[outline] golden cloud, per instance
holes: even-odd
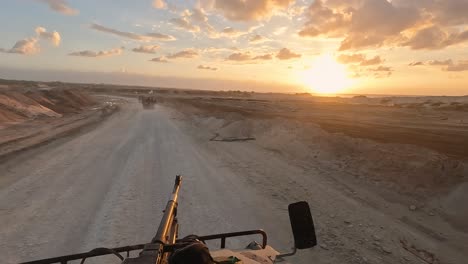
[[[168,63],[169,61],[163,57],[157,57],[150,60],[150,61],[154,62],[163,63]]]
[[[191,24],[187,17],[182,17],[180,18],[174,18],[170,20],[170,23],[176,26],[177,28],[187,30],[185,31],[194,32],[199,32],[201,27]]]
[[[193,58],[198,56],[198,52],[195,50],[191,49],[188,49],[175,53],[167,55],[166,57],[170,59],[187,58]]]
[[[96,51],[86,50],[69,53],[70,56],[75,56],[92,58],[105,57],[120,55],[123,53],[123,48],[113,48],[115,49],[100,51]]]
[[[364,54],[352,54],[346,55],[348,54],[342,54],[337,57],[337,61],[344,64],[358,64],[361,66],[367,66],[379,64],[383,62],[383,61],[380,56],[376,56],[368,60]]]
[[[48,5],[51,10],[52,8],[52,10],[60,13],[66,15],[75,15],[79,14],[79,11],[76,9],[71,8],[65,0],[39,0],[37,1],[42,2]]]
[[[235,21],[248,21],[259,20],[270,17],[276,10],[287,8],[291,4],[295,2],[295,0],[256,0],[252,1],[238,0],[214,0],[214,8],[220,10],[227,19]]]
[[[286,48],[282,48],[277,54],[276,57],[281,60],[287,60],[292,59],[299,58],[303,55],[295,53]]]
[[[55,46],[59,46],[61,41],[61,36],[57,31],[49,32],[43,27],[37,27],[35,30],[37,36],[27,38],[17,41],[13,47],[9,49],[0,48],[0,52],[5,53],[13,53],[27,55],[31,55],[39,53],[41,50],[39,44],[39,39],[45,39],[51,41]]]
[[[206,70],[216,71],[218,68],[214,67],[207,66],[201,65],[200,64],[197,68],[197,69]]]
[[[126,38],[139,41],[149,41],[155,39],[153,40],[170,41],[175,40],[175,37],[172,36],[154,32],[150,33],[142,34],[137,34],[135,33],[122,31],[103,26],[95,23],[93,23],[90,27],[95,30],[102,32],[107,33]]]
[[[27,39],[20,40],[16,42],[14,46],[11,49],[7,50],[3,49],[0,51],[4,52],[9,53],[14,53],[26,55],[31,55],[36,54],[40,52],[40,48],[38,44],[38,39],[36,38],[25,38]]]
[[[155,45],[142,45],[140,46],[132,49],[133,52],[142,53],[155,54],[156,52],[160,47],[161,46]]]
[[[369,47],[392,46],[407,46],[413,49],[440,49],[468,41],[468,30],[466,30],[468,7],[467,0],[439,0],[417,1],[395,0],[391,1],[383,0],[330,0],[326,1],[318,0],[309,6],[307,16],[307,21],[299,32],[300,37],[316,37],[320,36],[342,39],[339,50],[354,50]]]
[[[247,51],[248,52],[239,52],[230,54],[225,60],[230,61],[247,62],[251,62],[259,60],[269,60],[273,59],[273,58],[272,54],[256,55],[255,56],[251,54],[251,53]]]
[[[153,3],[153,7],[159,9],[165,9],[167,6],[167,2],[166,4],[165,0],[154,0]]]
[[[37,35],[41,38],[49,40],[56,46],[59,46],[61,41],[61,37],[59,33],[57,31],[49,32],[44,28],[42,27],[37,27],[36,30],[35,29]]]

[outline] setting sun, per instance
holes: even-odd
[[[306,86],[310,90],[315,93],[326,94],[333,94],[337,93],[342,92],[352,84],[352,80],[348,76],[348,74],[345,66],[336,62],[332,56],[327,54],[319,57],[315,60],[314,60],[311,68],[303,72],[303,81]]]

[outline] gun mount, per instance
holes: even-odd
[[[182,181],[181,175],[176,176],[174,187],[170,198],[166,205],[162,219],[155,235],[152,240],[148,243],[127,246],[114,248],[96,248],[88,252],[57,257],[26,262],[21,264],[51,264],[55,263],[66,264],[70,262],[77,261],[81,264],[85,263],[86,259],[101,256],[110,255],[114,255],[120,259],[120,263],[125,264],[163,264],[168,263],[172,264],[189,263],[243,263],[247,264],[266,263],[273,263],[278,259],[289,256],[294,255],[298,249],[304,249],[311,248],[317,245],[314,225],[309,206],[305,201],[290,204],[288,208],[294,239],[294,245],[292,253],[281,254],[267,244],[268,241],[266,232],[261,229],[201,236],[192,236],[182,239],[178,239],[178,223],[177,218],[178,196]],[[254,242],[250,243],[245,250],[237,251],[226,249],[226,240],[229,238],[245,236],[251,236],[254,235],[260,236],[262,240],[261,244]],[[173,260],[175,255],[182,255],[183,250],[180,249],[190,247],[196,244],[199,249],[195,254],[206,255],[208,259],[208,262],[191,261],[191,255],[187,254],[184,261]],[[220,240],[220,249],[209,252],[204,242],[213,240]],[[138,255],[134,257],[129,256],[132,251],[140,251]]]

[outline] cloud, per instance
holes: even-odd
[[[280,27],[274,30],[273,33],[274,35],[278,36],[284,34],[288,29],[288,27],[284,26],[282,27]]]
[[[369,71],[392,71],[392,68],[391,67],[383,66],[377,66],[379,67],[369,69]]]
[[[222,32],[223,33],[229,35],[233,34],[237,34],[239,31],[231,27],[227,27],[223,29]]]
[[[148,33],[143,35],[130,32],[127,32],[121,31],[103,26],[95,23],[93,23],[90,27],[95,30],[106,33],[112,34],[118,36],[135,40],[140,41],[149,41],[153,39],[157,40],[168,41],[174,40],[176,39],[172,36],[159,33]]]
[[[238,52],[240,53],[233,53],[229,55],[226,59],[226,60],[235,61],[247,61],[252,60],[252,57],[249,52],[244,53]]]
[[[448,38],[447,33],[443,31],[437,26],[433,26],[431,27],[425,28],[416,32],[411,38],[411,39],[401,45],[405,46],[409,46],[413,49],[423,49],[428,48],[433,49],[443,47],[443,42]]]
[[[221,35],[224,36],[228,37],[232,37],[232,38],[241,36],[247,34],[247,32],[240,31],[235,29],[231,27],[226,27],[221,31]]]
[[[369,68],[368,70],[369,72],[373,72],[373,77],[378,78],[382,78],[389,77],[392,75],[393,71],[394,70],[390,67],[384,66],[379,66],[375,68]]]
[[[259,20],[270,17],[276,10],[288,8],[287,7],[291,4],[295,2],[295,0],[253,0],[249,1],[241,0],[212,0],[214,1],[213,5],[215,9],[220,10],[227,19],[235,21],[250,21]]]
[[[271,54],[267,54],[263,55],[260,55],[253,57],[253,60],[271,60],[273,59],[273,55]]]
[[[49,32],[44,28],[42,27],[37,27],[35,30],[36,34],[41,38],[49,40],[56,46],[59,46],[61,41],[61,37],[59,33],[57,31]]]
[[[154,6],[152,7],[159,9],[163,9],[167,8],[167,2],[166,4],[165,0],[154,0],[152,5]]]
[[[211,38],[219,38],[220,36],[216,29],[208,22],[208,17],[203,8],[195,8],[191,10],[186,9],[182,12],[180,18],[174,18],[168,21],[172,24],[175,25],[178,29],[182,29],[194,33],[203,32]]]
[[[246,62],[252,62],[256,60],[269,60],[273,59],[273,58],[272,54],[268,54],[252,56],[250,52],[236,52],[238,53],[233,53],[228,56],[225,60],[231,61]]]
[[[413,62],[408,64],[408,66],[420,66],[424,65],[424,62],[419,61],[417,62]]]
[[[456,72],[463,71],[468,71],[468,60],[460,60],[456,63],[451,59],[448,59],[444,60],[430,60],[424,63],[424,62],[411,63],[410,66],[422,65],[437,66],[445,66],[441,68],[444,71]]]
[[[354,54],[348,55],[342,54],[337,57],[338,62],[346,64],[355,63],[360,63],[361,61],[365,60],[365,55],[361,54]]]
[[[453,61],[450,59],[446,59],[448,60],[439,61],[441,60],[432,60],[427,62],[428,65],[437,66],[444,66],[453,65]]]
[[[234,51],[238,51],[239,49],[235,47],[209,47],[201,49],[201,53],[202,51],[204,55],[205,54],[210,58],[216,59],[220,57],[221,56],[225,56],[227,52],[228,53],[232,53]]]
[[[202,51],[207,52],[218,52],[231,51],[235,51],[240,50],[236,47],[210,47],[202,49]]]
[[[79,11],[76,9],[71,8],[65,0],[37,0],[37,1],[45,3],[49,6],[49,8],[55,11],[65,15],[75,15],[79,14]]]
[[[468,30],[463,31],[459,32],[455,32],[450,34],[438,26],[432,26],[430,27],[424,28],[416,32],[409,40],[402,44],[402,46],[408,46],[413,49],[440,49],[463,42],[468,40]]]
[[[352,19],[349,24],[348,34],[341,43],[340,50],[356,49],[366,47],[377,47],[382,45],[387,41],[392,42],[399,37],[401,32],[414,26],[420,21],[420,13],[413,8],[407,7],[398,7],[385,0],[365,0],[362,5],[352,13]]]
[[[57,31],[49,32],[43,27],[37,27],[35,30],[37,36],[27,38],[17,41],[13,47],[9,49],[0,48],[0,52],[5,53],[13,53],[27,55],[31,55],[39,53],[41,50],[39,44],[39,39],[45,39],[51,41],[55,46],[59,46],[61,41],[61,36]]]
[[[197,8],[192,9],[191,18],[195,21],[200,23],[207,22],[208,20],[208,18],[203,9]]]
[[[268,39],[260,35],[256,34],[257,35],[253,35],[249,40],[250,43],[259,43],[267,41]]]
[[[205,13],[204,9],[200,8],[195,8],[191,10],[193,11],[187,13],[187,17],[189,18],[192,23],[195,23],[199,25],[203,31],[209,35],[215,34],[216,33],[216,29],[209,23],[207,14]]]
[[[70,56],[89,57],[89,58],[106,57],[120,55],[123,53],[123,49],[121,48],[113,48],[115,49],[100,51],[94,51],[88,50],[80,51],[69,53]]]
[[[468,71],[468,60],[463,60],[465,61],[460,61],[456,64],[452,64],[447,66],[445,69],[447,71],[457,72],[462,71]]]
[[[308,7],[307,21],[299,32],[300,37],[324,37],[341,39],[341,44],[339,50],[353,50],[371,47],[392,46],[406,46],[412,49],[440,49],[468,41],[468,30],[466,30],[468,6],[466,0],[420,0],[416,1],[396,0],[354,0],[350,1],[340,0],[317,0]]]
[[[208,37],[214,39],[221,38],[221,37],[233,39],[237,38],[241,36],[249,34],[255,27],[252,27],[245,31],[243,31],[236,29],[232,27],[226,27],[220,31],[216,31],[214,28],[210,31],[207,33]]]
[[[163,63],[168,63],[169,61],[163,57],[157,57],[150,60],[150,61],[154,62]]]
[[[387,66],[367,67],[363,68],[356,64],[351,64],[350,67],[354,73],[355,74],[351,77],[354,78],[370,77],[377,78],[385,78],[390,77],[393,73],[394,72],[393,68]],[[360,61],[355,61],[358,62]]]
[[[149,37],[156,40],[165,41],[173,41],[177,39],[171,35],[162,34],[160,33],[154,32],[152,33],[147,33],[145,36]]]
[[[363,66],[367,66],[381,64],[383,61],[380,56],[376,56],[371,59],[368,59],[361,61],[360,65]]]
[[[132,49],[133,52],[142,53],[155,54],[156,52],[160,47],[161,46],[155,45],[142,45],[140,46]]]
[[[204,34],[208,37],[212,39],[217,39],[222,37],[229,38],[236,38],[243,35],[249,34],[253,30],[260,26],[251,26],[248,30],[244,31],[239,30],[232,27],[226,27],[219,31],[212,26],[209,22],[208,16],[202,8],[195,8],[191,10],[186,9],[182,12],[180,18],[173,18],[169,20],[169,23],[173,24],[176,28],[184,30],[189,32],[196,33],[200,32]]]
[[[10,49],[9,50],[5,49],[0,49],[0,52],[7,53],[13,53],[27,55],[31,55],[36,54],[40,52],[40,47],[38,43],[38,39],[33,37],[32,38],[28,38],[21,40],[17,41],[14,46]]]
[[[369,66],[374,65],[381,64],[383,61],[380,56],[376,56],[368,60],[364,54],[349,54],[351,55],[342,54],[337,57],[337,61],[344,64],[358,64],[361,66]]]
[[[200,64],[197,68],[197,69],[208,70],[216,71],[218,68],[214,67],[207,66],[201,65]]]
[[[198,56],[198,52],[195,50],[191,49],[187,49],[176,53],[167,55],[167,58],[171,59],[186,58],[193,58]]]
[[[283,60],[287,60],[296,58],[300,58],[302,56],[299,54],[297,54],[293,52],[286,48],[282,48],[278,53],[276,56],[278,59]]]
[[[148,37],[143,35],[136,34],[134,33],[121,31],[113,29],[94,23],[92,25],[91,23],[91,28],[95,30],[107,33],[113,34],[118,36],[140,41],[143,40],[147,40]]]
[[[349,26],[350,18],[343,13],[338,10],[334,10],[324,5],[322,0],[318,0],[310,5],[307,16],[308,20],[304,26],[299,32],[299,35],[304,37],[308,36],[311,37],[315,37],[321,35],[339,36],[345,34],[345,29]]]
[[[170,23],[176,26],[177,28],[187,30],[185,31],[194,32],[199,32],[201,27],[191,24],[187,17],[182,17],[180,18],[172,18],[170,21]]]
[[[437,22],[443,25],[455,25],[466,24],[468,23],[468,19],[467,15],[468,11],[468,1],[462,0],[433,0],[429,2],[428,7],[425,7],[430,10],[434,17]]]

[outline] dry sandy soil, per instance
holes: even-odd
[[[88,93],[75,89],[66,89],[54,87],[14,87],[4,86],[0,88],[0,159],[4,159],[14,155],[19,152],[32,148],[68,134],[74,133],[86,127],[100,122],[106,117],[117,109],[114,101],[99,97],[91,97]]]
[[[0,163],[0,217],[0,254],[6,263],[10,263],[88,250],[98,246],[112,247],[148,241],[152,237],[176,174],[184,174],[179,213],[182,235],[193,233],[204,234],[262,228],[268,232],[270,244],[280,251],[288,251],[292,243],[286,209],[288,203],[304,199],[310,203],[318,234],[320,247],[303,251],[288,260],[292,263],[464,263],[468,257],[467,211],[464,205],[468,197],[468,114],[463,106],[468,103],[467,98],[395,98],[391,101],[371,98],[318,98],[305,95],[253,95],[246,93],[191,92],[174,90],[154,91],[160,103],[153,108],[143,108],[135,98],[113,98],[121,109],[100,124],[19,153]],[[113,87],[97,88],[93,86],[91,92],[136,96],[149,90]],[[233,240],[231,246],[242,247],[247,241]]]
[[[33,119],[44,118],[57,118],[68,114],[77,113],[96,103],[89,95],[76,90],[45,87],[41,88],[11,87],[0,87],[0,128],[9,126]]]
[[[389,251],[398,256],[408,249],[408,243],[417,248],[422,261],[432,263],[456,263],[455,253],[446,250],[450,247],[467,250],[468,212],[465,207],[468,196],[468,114],[465,108],[449,109],[440,109],[441,105],[450,104],[456,101],[458,105],[466,105],[468,98],[433,98],[436,108],[424,106],[427,99],[415,98],[393,98],[394,101],[405,105],[382,105],[381,99],[365,99],[361,98],[332,100],[309,99],[293,100],[289,97],[263,95],[256,98],[212,97],[161,99],[181,113],[180,118],[189,125],[194,137],[214,149],[217,153],[231,152],[231,160],[229,164],[233,170],[240,170],[245,177],[250,177],[251,183],[265,189],[273,198],[288,201],[301,194],[301,187],[305,192],[300,197],[308,200],[319,214],[319,223],[324,225],[323,241],[332,252],[349,249],[357,250],[366,247],[377,251],[381,249],[380,237],[394,245],[384,245],[383,252]],[[342,199],[352,199],[363,207],[352,213],[340,206],[320,204],[330,202],[322,197],[324,191],[319,188],[329,188],[341,190]],[[381,230],[369,228],[370,210],[376,210],[391,222],[381,225]],[[335,236],[347,237],[351,245],[344,246],[336,243]],[[251,148],[264,150],[268,155],[249,155]],[[318,183],[324,180],[332,183],[328,185]],[[315,195],[313,191],[315,185],[320,186]],[[348,218],[359,218],[357,224]],[[338,229],[339,234],[329,231]],[[281,168],[286,163],[289,169]],[[336,215],[340,215],[339,221],[335,220]],[[392,232],[384,231],[388,226]],[[345,226],[355,227],[349,230]],[[273,162],[273,157],[280,160]]]

